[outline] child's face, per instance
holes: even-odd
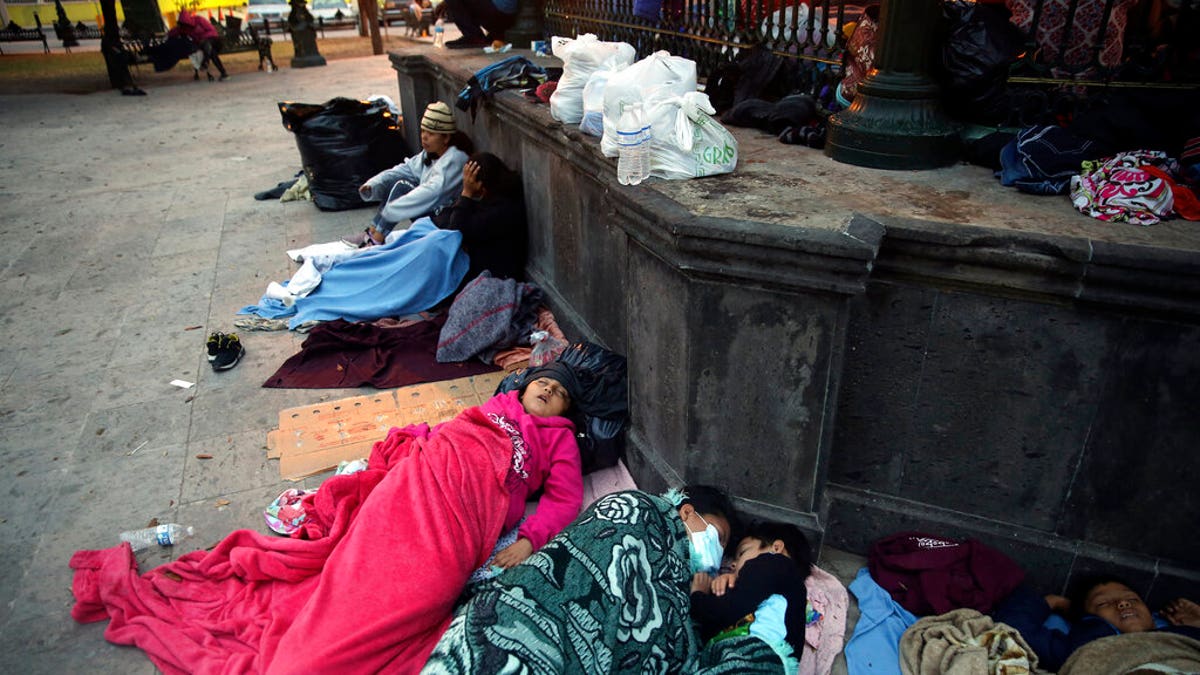
[[[539,377],[528,384],[521,398],[521,402],[527,413],[540,417],[561,416],[569,409],[571,401],[569,394],[563,385],[553,378],[547,377]]]
[[[736,574],[746,562],[766,553],[779,553],[787,556],[787,552],[781,541],[777,540],[771,544],[767,544],[754,537],[745,537],[740,541],[731,564],[732,571]]]
[[[1092,589],[1087,596],[1084,609],[1088,613],[1096,615],[1104,619],[1123,633],[1148,631],[1154,628],[1154,621],[1148,608],[1137,593],[1123,584],[1113,582],[1099,585]]]

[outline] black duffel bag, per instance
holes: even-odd
[[[383,101],[363,101],[345,98],[335,98],[323,104],[283,102],[278,103],[284,127],[294,133],[302,164],[315,205],[321,210],[335,211],[359,208],[370,205],[359,196],[358,188],[374,175],[399,163],[406,157],[406,147],[397,118]]]

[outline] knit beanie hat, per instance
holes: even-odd
[[[433,133],[450,134],[454,133],[456,129],[453,113],[447,103],[436,101],[428,105],[422,118],[420,125],[422,129]]]
[[[530,383],[539,378],[544,377],[553,379],[560,383],[567,391],[571,399],[573,409],[584,393],[584,389],[573,366],[559,361],[553,361],[543,366],[537,367],[527,372],[523,380],[522,390]]]

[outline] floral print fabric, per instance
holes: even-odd
[[[702,651],[689,616],[690,574],[686,531],[673,505],[662,499],[642,492],[632,491],[609,494],[586,509],[577,520],[522,564],[479,586],[439,641],[423,673],[568,673],[783,672],[780,660],[765,642],[750,637],[720,642]]]
[[[1113,157],[1097,162],[1084,162],[1084,172],[1072,178],[1070,192],[1073,204],[1081,212],[1094,218],[1109,221],[1124,221],[1145,226],[1152,225],[1171,215],[1174,207],[1173,193],[1167,181],[1143,168],[1147,165],[1162,167],[1170,171],[1175,165],[1162,151],[1138,151],[1119,153]]]

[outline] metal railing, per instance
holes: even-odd
[[[1200,0],[1006,0],[1000,5],[1007,8],[1023,38],[1023,47],[1009,69],[1007,103],[1010,113],[1001,123],[1020,125],[1089,105],[1089,101],[1115,88],[1196,88],[1200,81]],[[835,83],[842,77],[842,60],[847,37],[864,12],[864,5],[842,0],[803,2],[796,0],[545,0],[547,34],[573,36],[591,32],[604,40],[629,42],[641,58],[659,49],[695,60],[700,77],[708,77],[743,51],[761,45],[789,62],[797,90],[816,94],[823,85]]]

